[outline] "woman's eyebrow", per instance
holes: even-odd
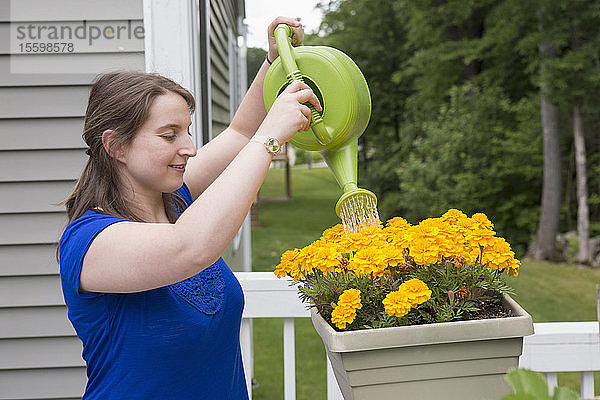
[[[157,130],[160,130],[168,128],[175,129],[180,129],[181,127],[182,126],[176,123],[168,123],[157,128]],[[192,122],[190,122],[187,127],[189,128],[192,124]]]
[[[164,125],[163,125],[157,128],[157,130],[160,130],[168,128],[176,129],[180,129],[182,127],[178,124],[174,123],[169,123]]]

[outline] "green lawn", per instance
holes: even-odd
[[[341,192],[331,173],[326,168],[308,169],[293,168],[292,173],[292,200],[287,202],[263,202],[259,209],[259,227],[252,229],[253,264],[256,271],[272,271],[277,263],[282,252],[295,247],[302,247],[319,238],[322,230],[339,222],[334,210],[335,203]],[[530,261],[523,263],[519,276],[510,280],[517,294],[515,298],[533,317],[535,322],[572,321],[596,320],[595,284],[600,282],[600,271],[569,265]],[[259,319],[254,322],[254,334],[255,378],[258,383],[253,392],[254,400],[280,400],[283,396],[282,320]],[[325,356],[321,340],[315,332],[309,319],[296,319],[296,370],[297,396],[299,400],[324,399],[326,386],[325,373]],[[261,197],[284,196],[284,169],[271,169],[260,193]],[[559,374],[559,383],[579,391],[579,375],[571,373]],[[600,387],[600,375],[596,373],[596,388]]]

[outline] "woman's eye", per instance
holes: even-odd
[[[174,141],[176,139],[176,135],[165,135],[161,136],[166,140],[169,141]]]

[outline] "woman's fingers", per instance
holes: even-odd
[[[300,105],[300,110],[303,115],[304,115],[305,119],[305,121],[303,127],[300,131],[306,131],[309,129],[311,120],[311,113],[309,107],[303,104]]]
[[[288,17],[279,16],[268,26],[267,30],[269,47],[268,54],[270,60],[273,60],[279,56],[275,38],[274,37],[274,31],[276,27],[280,24],[286,24],[292,27],[293,32],[292,41],[292,46],[297,46],[302,43],[304,37],[304,33],[303,28],[301,24],[297,19]]]
[[[322,111],[322,107],[318,99],[312,90],[308,85],[303,82],[298,80],[294,80],[285,90],[295,94],[297,99],[299,103],[304,103],[308,102],[312,104],[318,111]]]
[[[277,26],[277,25],[281,24],[285,24],[289,25],[293,28],[297,28],[301,26],[301,24],[296,18],[292,18],[288,17],[278,16],[278,17],[274,19],[271,23],[268,28],[268,34],[272,34]]]
[[[300,25],[296,27],[292,26],[293,34],[291,38],[291,42],[292,46],[296,47],[301,45],[303,43],[304,37],[304,29],[302,25]]]

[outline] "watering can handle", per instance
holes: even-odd
[[[302,75],[296,63],[292,46],[288,38],[292,37],[293,31],[289,25],[283,24],[279,24],[274,31],[274,35],[276,40],[279,53],[283,66],[287,74],[288,84],[295,80],[299,80],[304,82]],[[333,140],[333,136],[328,130],[323,121],[321,114],[316,110],[312,104],[306,103],[311,112],[311,122],[310,126],[318,141],[322,145],[327,145]]]

